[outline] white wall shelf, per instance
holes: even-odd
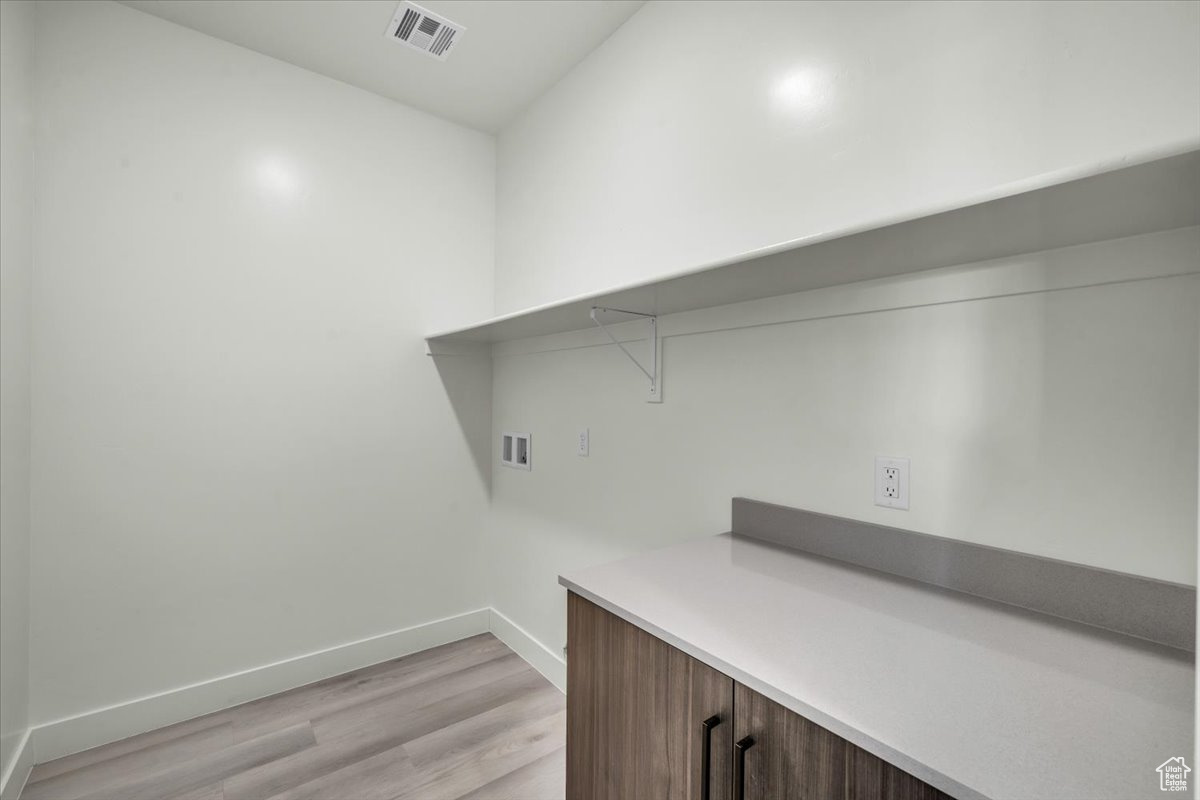
[[[865,280],[1200,224],[1200,150],[1193,149],[1134,164],[1102,165],[1004,187],[953,209],[933,209],[923,215],[807,237],[676,275],[568,299],[488,319],[477,324],[427,336],[430,355],[460,353],[465,346],[592,328],[591,309],[598,306],[635,310],[646,315],[664,315]]]

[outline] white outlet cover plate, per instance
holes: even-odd
[[[876,457],[874,473],[874,501],[877,506],[903,510],[909,510],[910,460],[906,458]],[[895,479],[890,479],[889,470],[895,470]]]
[[[581,428],[578,434],[577,451],[577,455],[583,457],[589,456],[590,442],[589,428]]]

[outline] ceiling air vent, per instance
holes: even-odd
[[[393,40],[412,47],[438,59],[444,61],[465,30],[464,26],[454,23],[411,2],[404,0],[398,7],[388,27],[386,35]]]

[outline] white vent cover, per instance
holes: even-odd
[[[449,55],[451,50],[465,31],[464,27],[407,0],[403,0],[398,7],[388,27],[386,35],[392,40],[410,46],[444,62]]]

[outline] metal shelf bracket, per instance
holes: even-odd
[[[657,329],[657,316],[633,311],[593,306],[590,312],[590,318],[605,334],[638,368],[650,380],[650,390],[647,402],[662,403],[661,368],[661,344]],[[613,335],[598,317],[598,313],[618,313],[643,318],[649,322],[650,368],[648,369]]]

